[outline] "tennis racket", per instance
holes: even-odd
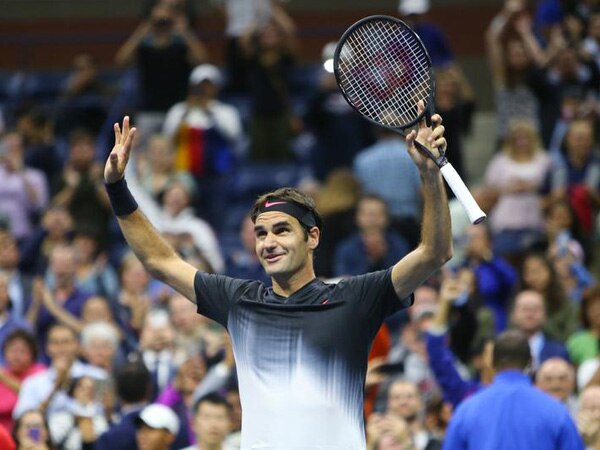
[[[425,117],[428,124],[433,113],[435,83],[431,60],[420,38],[412,29],[399,19],[388,16],[370,16],[360,20],[345,31],[337,45],[334,55],[334,71],[339,88],[349,104],[367,120],[405,136],[405,130],[414,126]],[[438,158],[425,146],[415,140],[415,145],[419,151],[436,162],[444,178],[466,211],[471,222],[475,224],[483,221],[487,216],[480,208],[458,173],[448,161],[443,151]],[[426,107],[421,112],[416,108],[420,100]]]

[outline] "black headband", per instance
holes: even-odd
[[[254,221],[261,214],[265,212],[277,211],[286,213],[297,219],[303,226],[309,229],[316,226],[320,229],[321,227],[321,223],[313,212],[299,203],[294,202],[277,198],[268,198],[258,210],[254,217]]]

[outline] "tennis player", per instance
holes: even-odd
[[[327,284],[316,278],[313,266],[313,254],[319,243],[321,219],[311,199],[294,188],[282,188],[258,198],[251,213],[255,224],[256,252],[273,285],[269,287],[258,281],[236,279],[220,275],[202,273],[180,258],[138,208],[123,177],[135,131],[126,116],[121,127],[115,123],[115,143],[105,167],[106,187],[121,228],[130,246],[153,276],[176,289],[197,305],[198,312],[224,325],[231,336],[236,363],[243,414],[242,423],[242,450],[364,450],[366,445],[363,421],[363,391],[369,350],[374,337],[386,316],[413,304],[412,292],[434,271],[442,266],[452,255],[450,221],[445,190],[439,169],[434,162],[417,151],[414,142],[416,138],[435,154],[446,146],[441,116],[433,115],[431,128],[423,122],[406,136],[408,151],[419,169],[423,184],[424,210],[420,245],[389,269],[349,278],[334,284]]]

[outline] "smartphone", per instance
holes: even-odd
[[[377,372],[387,374],[393,374],[400,373],[404,372],[404,363],[402,362],[394,362],[392,363],[387,363],[383,364],[377,368]]]
[[[32,441],[36,443],[40,443],[41,437],[41,428],[37,427],[32,427],[28,429],[27,434],[28,438]]]

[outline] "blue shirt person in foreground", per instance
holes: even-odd
[[[241,449],[264,448],[283,450],[299,449],[362,450],[366,448],[363,415],[364,385],[369,349],[385,317],[412,304],[412,292],[451,257],[452,245],[447,197],[441,173],[433,160],[425,157],[416,149],[415,139],[428,146],[434,155],[446,147],[441,117],[435,113],[431,118],[432,127],[428,127],[425,119],[406,136],[407,149],[422,178],[424,207],[421,242],[417,248],[385,270],[347,278],[336,284],[323,282],[315,277],[313,254],[319,243],[322,224],[313,200],[294,188],[282,188],[257,198],[252,211],[255,236],[255,251],[263,267],[272,280],[272,288],[261,282],[203,273],[177,255],[138,208],[123,178],[134,132],[126,117],[122,129],[115,123],[116,142],[105,168],[105,180],[110,199],[121,228],[130,246],[152,275],[171,286],[197,305],[198,312],[221,323],[230,334],[236,364],[243,415],[242,422]],[[425,111],[423,102],[418,103],[419,112]]]
[[[449,425],[443,449],[450,450],[584,450],[583,443],[566,407],[553,398],[532,386],[531,380],[525,372],[531,361],[530,349],[527,338],[520,330],[510,330],[499,335],[495,342],[493,356],[496,377],[491,385],[463,402],[457,409]]]

